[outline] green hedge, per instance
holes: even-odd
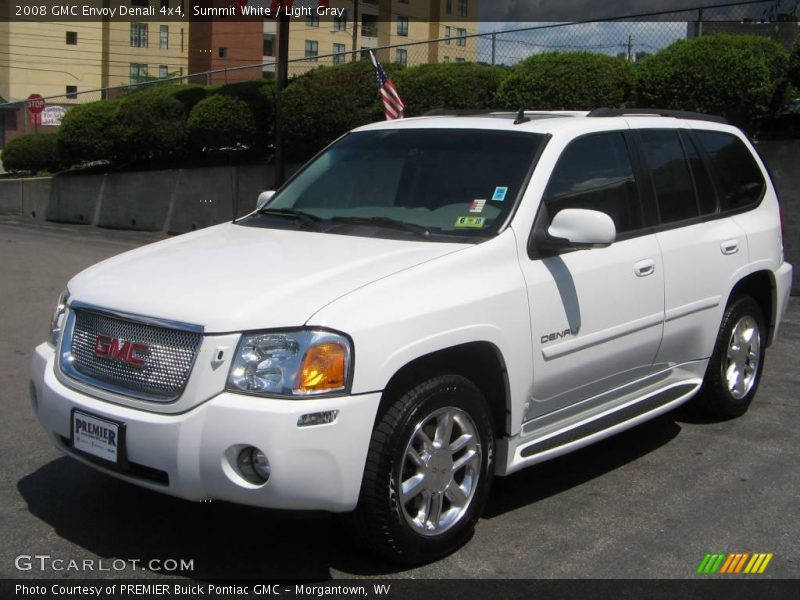
[[[255,138],[252,142],[254,146],[253,151],[258,154],[266,154],[271,138],[275,115],[274,84],[263,80],[249,80],[246,81],[228,84],[219,87],[213,93],[219,95],[233,98],[243,102],[250,108],[255,122]]]
[[[321,67],[292,80],[282,95],[282,110],[283,137],[287,159],[291,161],[305,160],[352,128],[384,118],[379,91],[372,65],[365,60],[332,67]],[[392,74],[396,67],[387,64],[387,70]]]
[[[800,93],[800,37],[798,37],[795,42],[789,61],[788,74],[790,82],[794,87],[796,92]]]
[[[67,112],[57,133],[58,151],[64,166],[70,166],[93,161],[109,160],[113,159],[114,145],[114,139],[109,133],[113,126],[119,103],[115,101],[100,101],[75,106]]]
[[[418,116],[437,108],[478,110],[498,108],[497,92],[500,85],[505,78],[508,70],[475,63],[441,63],[415,66],[400,71],[393,79],[405,104],[407,116]]]
[[[166,91],[152,88],[120,98],[111,133],[114,139],[114,154],[117,162],[142,162],[170,160],[181,156],[185,152],[186,138],[186,112],[183,104]]]
[[[638,67],[637,95],[640,106],[688,110],[723,115],[736,124],[752,131],[762,120],[778,113],[785,106],[787,83],[787,54],[776,41],[766,38],[751,36],[710,35],[690,40],[680,40],[663,50],[642,60]]]
[[[213,95],[199,102],[192,110],[187,121],[187,131],[191,152],[198,153],[207,150],[216,150],[224,148],[235,148],[243,145],[249,147],[253,144],[256,134],[256,123],[250,108],[245,102],[229,96]]]
[[[29,134],[20,136],[10,141],[4,148],[0,157],[3,163],[4,169],[10,172],[25,172],[36,173],[40,171],[55,171],[59,169],[60,163],[57,146],[57,134]]]
[[[630,63],[620,58],[586,52],[556,52],[531,56],[512,68],[509,74],[501,84],[497,94],[500,107],[512,110],[522,108],[534,110],[589,110],[600,107],[623,107],[629,102],[634,81],[633,69]]]

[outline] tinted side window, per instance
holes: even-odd
[[[604,212],[612,218],[619,233],[641,228],[641,214],[638,192],[624,134],[617,132],[585,136],[573,141],[562,154],[554,170],[546,191],[544,201],[551,219],[563,208],[583,208]]]
[[[696,200],[693,183],[681,142],[677,130],[645,130],[640,132],[643,145],[644,158],[651,172],[662,224],[674,222],[700,216]]]
[[[689,161],[695,185],[699,207],[702,215],[714,214],[717,209],[717,199],[716,192],[711,177],[701,156],[694,142],[689,136],[682,133],[681,136]]]
[[[705,131],[697,131],[696,134],[703,148],[711,159],[720,188],[720,202],[722,210],[733,210],[749,206],[759,201],[765,189],[765,182],[761,172],[748,149],[738,137],[728,133]]]

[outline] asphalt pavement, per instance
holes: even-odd
[[[33,348],[46,339],[50,315],[59,292],[73,274],[102,259],[163,237],[159,234],[112,231],[88,227],[32,224],[13,218],[0,218],[0,405],[0,538],[0,578],[87,577],[151,578],[168,576],[202,580],[217,578],[362,578],[692,578],[706,553],[761,552],[775,554],[763,575],[749,577],[798,578],[800,569],[800,298],[792,298],[779,340],[768,352],[761,388],[749,412],[743,418],[722,422],[704,422],[681,409],[583,450],[496,481],[488,506],[470,543],[454,555],[430,565],[405,570],[386,563],[352,545],[337,518],[279,513],[222,503],[192,503],[147,491],[100,474],[61,454],[53,447],[32,412],[28,397],[28,369]],[[192,560],[192,570],[167,571],[169,560]],[[93,570],[71,571],[69,560]]]

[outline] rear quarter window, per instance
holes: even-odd
[[[720,194],[720,207],[722,211],[746,208],[759,202],[764,192],[766,185],[763,175],[750,151],[738,137],[729,133],[706,131],[694,131],[703,149],[710,159]]]

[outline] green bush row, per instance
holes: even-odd
[[[599,107],[658,107],[720,114],[752,132],[763,121],[778,114],[786,104],[790,82],[800,89],[800,40],[790,56],[774,41],[761,37],[717,35],[679,41],[634,65],[620,58],[586,52],[546,53],[532,56],[509,68],[470,63],[441,63],[404,68],[396,65],[385,65],[406,103],[406,116],[418,116],[437,108],[476,110],[492,109],[587,110]],[[135,92],[118,99],[79,105],[68,112],[57,135],[57,159],[46,150],[52,142],[19,142],[28,154],[41,150],[41,161],[21,161],[32,168],[18,167],[16,140],[2,153],[8,170],[43,170],[59,163],[68,166],[106,160],[116,164],[179,161],[211,151],[238,149],[251,157],[267,155],[271,148],[276,99],[273,83],[257,80],[219,86],[161,85]],[[280,99],[282,140],[288,160],[303,161],[352,128],[384,118],[371,62],[361,61],[333,67],[320,67],[292,80]]]

